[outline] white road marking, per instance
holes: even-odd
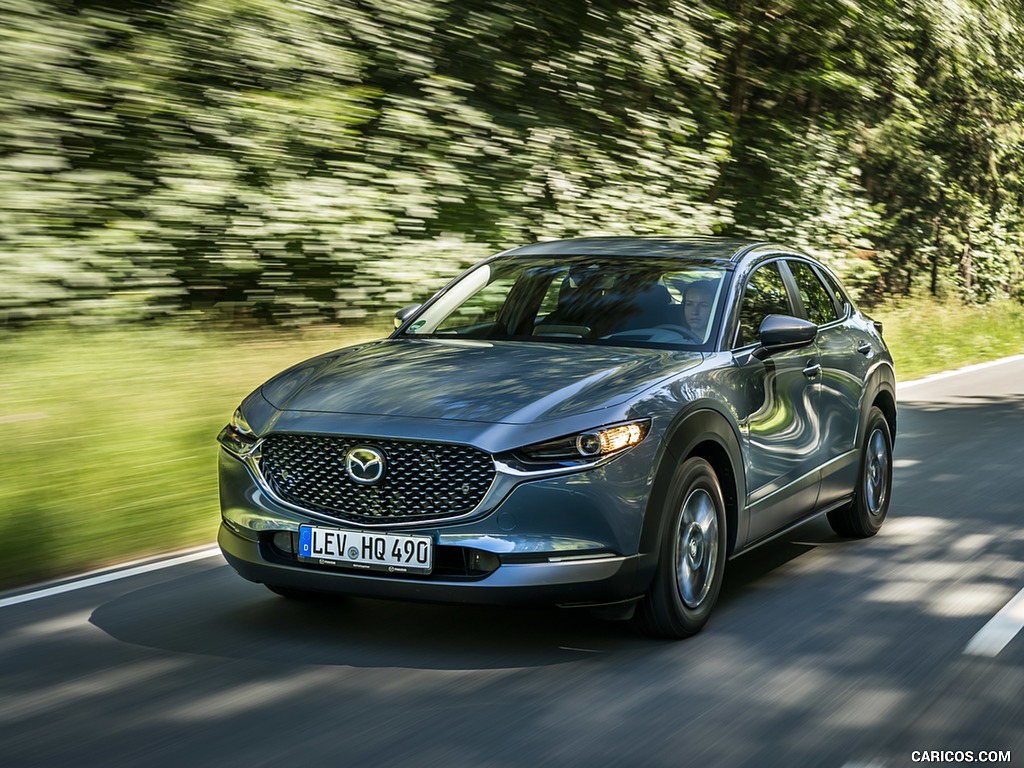
[[[220,548],[214,547],[204,550],[144,564],[133,567],[123,567],[113,571],[108,571],[93,575],[86,574],[71,581],[58,584],[54,586],[41,588],[22,594],[0,599],[0,608],[36,600],[130,577],[220,555]]]
[[[1024,589],[1022,589],[980,630],[974,636],[964,650],[965,654],[994,657],[1012,640],[1024,626]]]
[[[1013,362],[1024,361],[1024,355],[1018,355],[968,366],[954,370],[934,374],[923,378],[908,382],[899,382],[897,385],[898,392],[921,384],[929,383],[962,374],[969,373]]]

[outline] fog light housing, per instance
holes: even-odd
[[[294,534],[289,531],[279,531],[273,535],[271,540],[274,547],[282,552],[291,555],[295,555],[297,550],[294,539]]]

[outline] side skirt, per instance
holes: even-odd
[[[852,500],[853,495],[851,494],[824,507],[815,510],[811,513],[780,530],[760,539],[755,542],[746,544],[742,549],[733,552],[729,559],[731,560],[748,553],[752,550],[786,535],[806,523],[843,506]]]

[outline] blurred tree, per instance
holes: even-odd
[[[909,291],[915,283],[923,283],[935,295],[954,289],[966,297],[985,299],[1012,291],[1019,274],[1024,232],[1024,192],[1020,182],[1024,163],[1024,78],[1020,7],[1015,2],[922,0],[895,8],[893,17],[902,19],[891,38],[905,54],[900,68],[883,81],[885,98],[866,124],[865,153],[869,191],[888,213],[877,239],[881,248],[879,289]]]
[[[592,234],[722,233],[785,239],[830,260],[870,293],[923,287],[979,299],[1020,291],[1024,196],[1024,84],[1021,9],[1015,0],[636,0],[628,4],[607,0],[203,0],[0,0],[0,283],[0,315],[7,323],[49,316],[137,317],[208,308],[286,323],[366,318],[423,297],[460,268],[492,250],[532,239]]]

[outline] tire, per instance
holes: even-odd
[[[663,511],[667,526],[660,545],[658,562],[651,586],[637,608],[634,620],[640,630],[652,636],[675,639],[685,638],[699,632],[707,622],[718,598],[724,574],[727,535],[724,499],[718,479],[711,465],[702,458],[694,457],[681,464],[675,471]]]
[[[891,430],[881,410],[873,405],[869,413],[865,433],[866,437],[861,447],[861,459],[854,499],[852,503],[828,514],[828,521],[835,532],[842,536],[863,538],[875,535],[881,527],[887,515],[891,494],[893,471],[892,442]]]

